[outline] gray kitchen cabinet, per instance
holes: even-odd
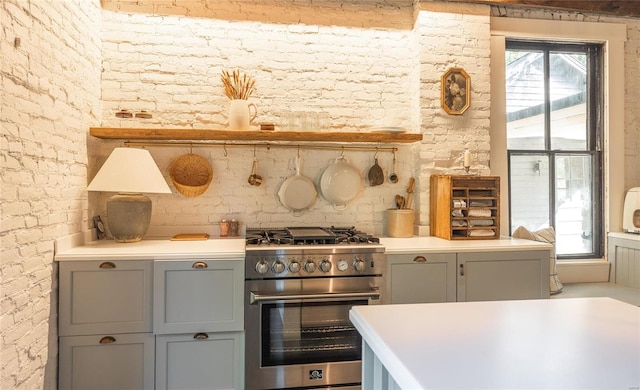
[[[244,260],[233,260],[155,261],[154,266],[154,332],[156,336],[156,389],[241,389],[244,385],[244,301]]]
[[[154,333],[159,334],[235,331],[241,331],[244,327],[243,291],[244,287],[244,262],[237,260],[218,260],[212,261],[197,260],[193,261],[156,261],[154,265]]]
[[[170,335],[157,335],[156,340],[156,390],[172,389],[176,390],[193,389],[241,389],[244,375],[241,368],[244,364],[242,351],[244,350],[242,332],[222,332],[218,333],[205,333]]]
[[[145,240],[132,244],[115,244],[108,239],[58,250],[55,258],[59,265],[58,388],[62,390],[149,390],[157,388],[242,389],[244,385],[244,240],[218,240],[196,241]],[[188,260],[191,252],[200,258],[207,254],[206,260]]]
[[[456,253],[436,254],[403,254],[387,255],[387,277],[385,285],[385,293],[384,303],[428,303],[456,301]]]
[[[114,334],[110,335],[70,336],[60,337],[59,346],[59,390],[94,390],[133,389],[154,390],[154,336],[150,333],[139,333],[137,334]]]
[[[59,314],[58,323],[60,336],[77,335],[93,335],[100,334],[152,332],[151,310],[152,306],[152,261],[73,261],[60,263],[59,272]]]
[[[429,303],[459,301],[475,301],[529,299],[549,298],[549,250],[515,250],[509,251],[425,253],[388,254],[384,304],[409,303]]]
[[[549,298],[549,252],[545,250],[539,251],[525,251],[468,252],[457,254],[458,271],[457,282],[457,301],[465,301],[513,300],[524,299]]]
[[[609,282],[635,288],[640,288],[640,236],[634,233],[624,233],[614,232],[608,234],[608,257],[611,265]]]
[[[59,269],[59,388],[63,390],[84,389],[154,389],[154,336],[152,332],[152,261],[79,261],[61,262]]]

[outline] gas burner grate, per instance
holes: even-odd
[[[354,227],[338,227],[332,226],[327,228],[317,227],[298,227],[276,228],[247,228],[246,235],[246,245],[335,245],[366,244],[379,243],[379,238],[373,236],[358,230]]]

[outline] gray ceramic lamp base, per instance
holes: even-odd
[[[107,224],[113,237],[116,242],[136,242],[141,240],[146,233],[150,224],[152,205],[151,200],[147,197],[141,194],[116,194],[107,200]]]

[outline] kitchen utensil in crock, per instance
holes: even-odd
[[[255,148],[254,146],[254,151],[252,168],[251,173],[248,179],[248,183],[253,186],[259,186],[261,185],[263,180],[261,176],[257,174],[257,158],[255,152]]]
[[[325,169],[321,177],[320,183],[320,187],[322,195],[327,201],[333,205],[335,210],[342,210],[346,209],[348,203],[356,197],[362,188],[362,179],[359,172],[351,165],[345,157],[341,155]]]
[[[415,180],[413,177],[411,177],[407,188],[407,195],[404,206],[402,207],[405,209],[409,209],[411,206],[411,202],[414,190],[413,188]]]
[[[202,195],[207,189],[212,181],[213,175],[212,167],[206,159],[193,153],[189,153],[181,156],[176,159],[170,164],[169,171],[170,177],[177,191],[183,195],[189,197],[196,197]]]
[[[368,177],[370,186],[377,186],[383,184],[384,180],[384,173],[381,167],[378,163],[377,154],[377,149],[374,157],[375,161],[373,166],[369,169],[368,173]]]
[[[400,195],[396,195],[395,198],[395,202],[398,209],[402,209],[404,207],[405,201],[405,197],[404,197]]]
[[[299,150],[295,160],[295,175],[287,178],[282,184],[278,193],[279,198],[284,207],[292,211],[294,216],[301,216],[305,210],[309,208],[314,202],[317,196],[317,191],[315,185],[311,179],[301,174],[301,156],[300,158]]]
[[[393,154],[393,163],[392,172],[389,176],[389,181],[392,183],[397,183],[398,181],[398,175],[394,172],[396,172],[396,151],[394,147]]]

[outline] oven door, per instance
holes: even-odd
[[[355,305],[379,304],[380,294],[377,277],[355,278],[339,278],[247,281],[245,313],[246,345],[246,389],[278,389],[294,387],[340,386],[359,384],[361,380],[361,337],[348,318],[349,309]]]

